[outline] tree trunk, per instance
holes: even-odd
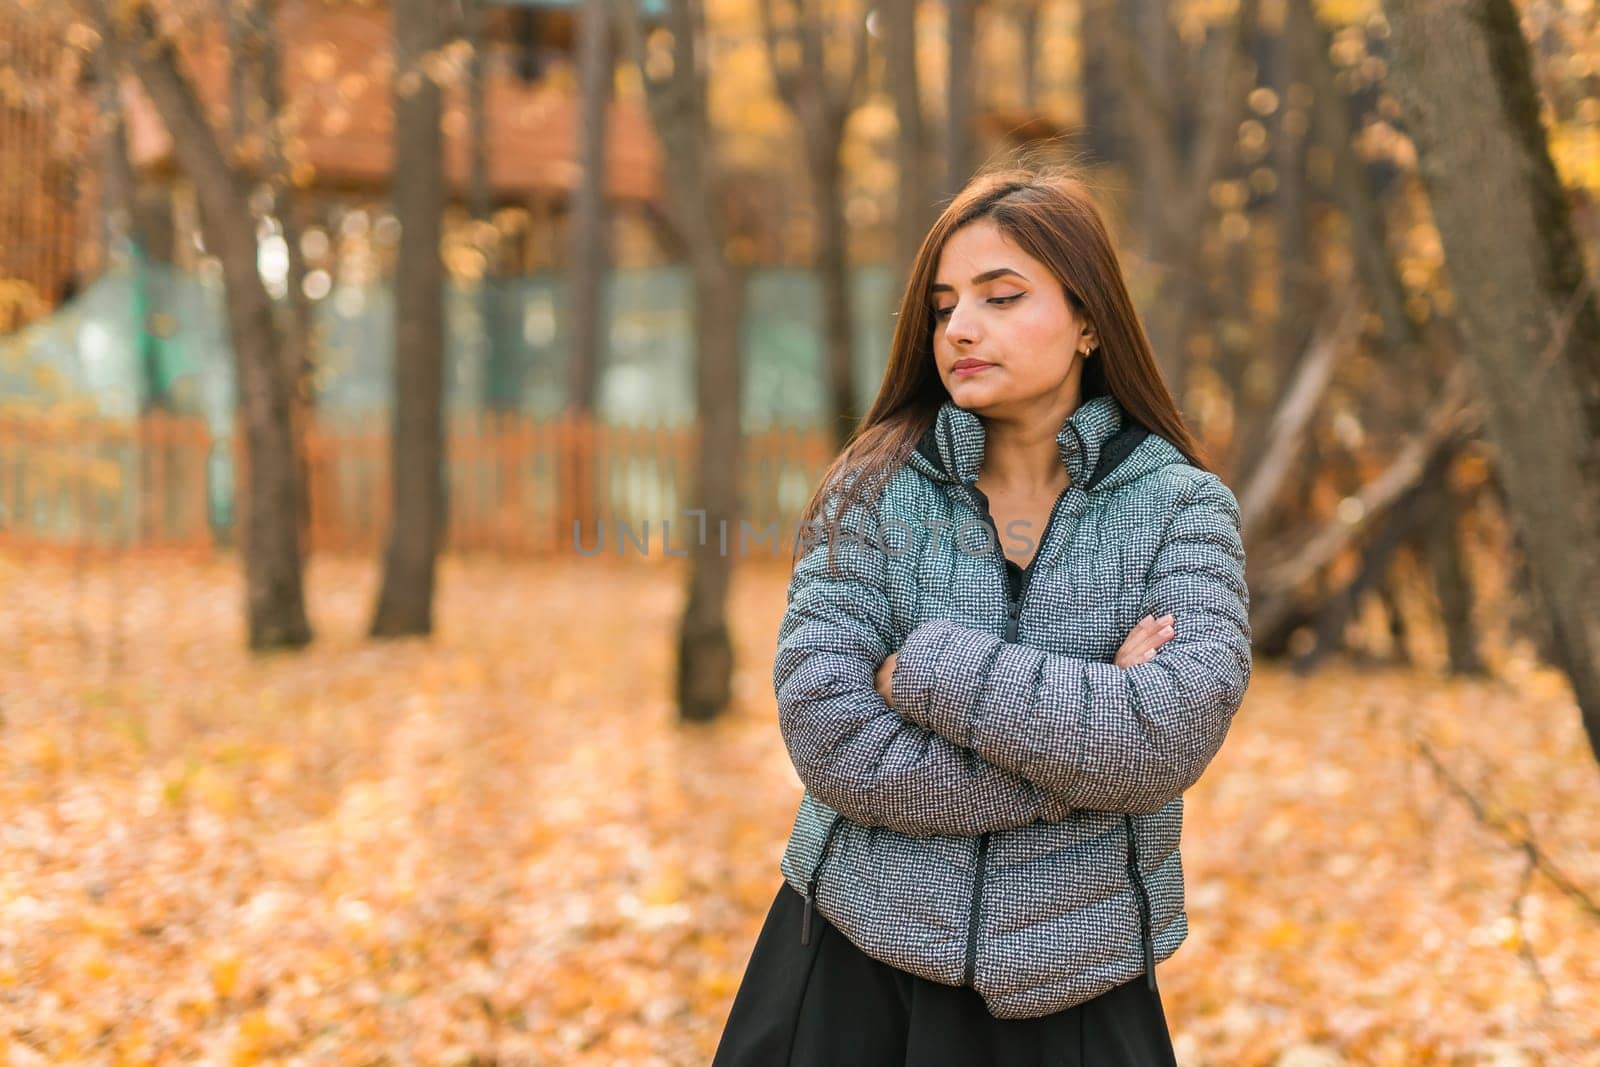
[[[1121,69],[1111,44],[1120,31],[1111,21],[1123,17],[1119,8],[1108,0],[1088,0],[1080,5],[1079,32],[1081,61],[1078,86],[1084,121],[1079,136],[1092,162],[1098,165],[1119,164],[1131,170],[1134,162],[1134,154],[1129,143],[1130,132],[1122,117],[1127,110],[1119,73]]]
[[[1299,23],[1308,16],[1303,1],[1284,4],[1281,25],[1269,45],[1273,68],[1273,85],[1277,95],[1277,107],[1272,116],[1275,186],[1272,202],[1277,239],[1275,253],[1279,292],[1274,349],[1279,353],[1297,352],[1305,342],[1309,323],[1320,296],[1309,226],[1309,206],[1305,167],[1309,116],[1307,110],[1294,105],[1299,73],[1305,69],[1305,35]]]
[[[699,536],[692,542],[684,612],[678,641],[675,692],[681,717],[691,721],[707,721],[723,715],[731,699],[733,651],[725,607],[732,578],[732,557],[727,546],[737,537],[740,428],[739,320],[736,295],[742,291],[742,280],[721,257],[697,241],[693,274],[698,357],[696,387],[700,431],[696,464],[696,509],[705,509]]]
[[[145,272],[146,250],[150,245],[145,225],[147,214],[139,209],[137,182],[129,156],[125,116],[111,43],[105,41],[95,50],[93,59],[97,86],[96,103],[99,122],[103,183],[101,202],[102,238],[108,264],[126,261],[131,284],[141,411],[168,410],[170,399],[159,357],[159,346],[147,327],[150,313]]]
[[[887,69],[898,128],[895,144],[895,159],[898,176],[895,225],[895,264],[897,287],[903,287],[927,229],[931,224],[933,192],[928,182],[926,133],[922,109],[916,45],[916,22],[917,0],[886,0],[882,7]]]
[[[306,452],[306,432],[312,412],[312,355],[310,351],[310,298],[306,294],[306,255],[301,249],[301,227],[293,179],[283,151],[283,75],[278,53],[277,0],[228,0],[221,4],[232,61],[230,84],[234,93],[234,141],[260,145],[264,153],[251,149],[247,165],[260,170],[273,199],[268,212],[278,221],[286,257],[285,290],[278,334],[284,338],[278,354],[290,382],[290,421],[294,443],[294,487],[299,500],[295,507],[302,553],[310,554],[310,459]]]
[[[948,58],[946,91],[945,190],[947,197],[954,197],[973,175],[977,165],[975,57],[977,22],[977,0],[945,0],[947,16],[947,36]]]
[[[835,450],[841,449],[852,434],[861,415],[854,398],[854,354],[851,289],[847,256],[847,234],[842,199],[842,175],[838,153],[844,130],[840,127],[822,144],[816,144],[810,154],[814,211],[818,225],[816,258],[824,321],[824,342],[831,398],[828,423]]]
[[[162,37],[147,6],[138,3],[116,8],[116,22],[101,9],[101,23],[119,59],[135,71],[170,134],[177,160],[194,184],[207,246],[216,252],[222,268],[226,314],[239,382],[239,412],[246,444],[248,474],[242,512],[248,642],[252,650],[301,647],[313,637],[305,611],[301,552],[296,520],[299,493],[291,416],[291,384],[279,355],[280,338],[269,297],[258,272],[256,236],[244,180],[230,165],[170,40]]]
[[[430,634],[437,551],[442,535],[444,507],[443,358],[443,266],[440,250],[446,196],[441,125],[441,91],[422,66],[427,53],[439,45],[442,13],[436,0],[395,0],[392,7],[396,50],[393,89],[394,110],[393,205],[401,230],[395,273],[395,404],[391,433],[391,485],[392,515],[381,589],[370,631],[376,637]]]
[[[1433,503],[1459,445],[1459,437],[1447,437],[1426,459],[1416,480],[1384,511],[1362,546],[1360,568],[1354,579],[1325,605],[1318,628],[1315,652],[1303,658],[1301,668],[1310,668],[1325,655],[1343,647],[1345,630],[1367,592],[1376,592],[1387,615],[1398,661],[1409,662],[1404,617],[1393,594],[1393,561],[1402,548],[1416,539],[1419,532],[1428,530],[1436,515]]]
[[[1392,569],[1384,581],[1380,583],[1377,594],[1384,613],[1388,628],[1392,651],[1392,658],[1398,664],[1404,666],[1413,663],[1408,636],[1409,631],[1407,622],[1396,592],[1394,575]]]
[[[1600,319],[1563,189],[1550,159],[1527,50],[1512,0],[1439,0],[1425,5],[1385,0],[1393,47],[1392,73],[1441,239],[1462,333],[1464,356],[1476,372],[1488,433],[1500,462],[1510,509],[1553,624],[1560,661],[1571,681],[1592,749],[1600,759],[1600,560],[1591,547],[1600,543],[1600,329]]]
[[[1459,675],[1482,675],[1485,667],[1479,655],[1472,615],[1473,595],[1461,543],[1461,527],[1464,515],[1459,493],[1442,475],[1434,485],[1428,499],[1423,536],[1418,539],[1415,548],[1427,570],[1437,598],[1441,623],[1445,633],[1450,672]]]
[[[1550,612],[1543,603],[1541,591],[1532,573],[1526,548],[1516,524],[1510,520],[1510,511],[1502,478],[1492,469],[1486,485],[1493,505],[1508,531],[1508,571],[1506,589],[1509,599],[1507,624],[1510,632],[1524,636],[1529,640],[1536,655],[1545,662],[1554,663],[1559,659]]]
[[[582,174],[575,195],[570,241],[572,299],[570,303],[571,373],[570,406],[591,415],[596,410],[600,367],[605,351],[604,282],[609,262],[609,222],[606,207],[606,120],[613,82],[612,52],[606,6],[609,0],[583,0],[579,16],[579,59],[582,118],[581,141]]]
[[[1420,482],[1413,486],[1387,511],[1361,549],[1361,567],[1351,581],[1323,603],[1317,624],[1315,647],[1302,656],[1296,666],[1303,672],[1315,668],[1323,659],[1344,647],[1346,630],[1368,592],[1378,595],[1390,624],[1390,635],[1395,645],[1397,659],[1407,658],[1403,618],[1389,590],[1388,578],[1395,556],[1421,520],[1425,485]]]
[[[1021,107],[1023,114],[1031,116],[1039,113],[1042,93],[1038,65],[1038,49],[1040,45],[1040,27],[1042,12],[1042,0],[1021,0],[1015,16],[1020,43],[1020,53],[1018,57]]]
[[[523,385],[515,347],[500,330],[500,309],[505,295],[498,282],[506,259],[503,240],[492,224],[494,200],[489,171],[489,126],[486,99],[484,13],[484,0],[460,0],[459,19],[463,37],[468,46],[465,79],[468,126],[468,209],[476,225],[475,244],[483,257],[482,273],[475,288],[473,304],[478,323],[482,367],[479,385],[479,405],[486,411],[520,411]]]
[[[1353,255],[1368,296],[1383,325],[1383,341],[1389,348],[1399,350],[1419,340],[1417,328],[1405,311],[1406,293],[1389,247],[1383,209],[1375,191],[1367,164],[1355,149],[1356,128],[1348,95],[1338,86],[1330,55],[1331,39],[1311,9],[1301,10],[1286,28],[1301,35],[1301,54],[1307,59],[1303,69],[1313,97],[1313,120],[1322,140],[1333,155],[1334,167],[1331,193],[1349,223]],[[1290,0],[1290,7],[1307,9],[1313,0]]]
[[[1458,373],[1449,380],[1420,432],[1404,444],[1387,467],[1352,496],[1358,506],[1354,520],[1339,515],[1291,547],[1264,555],[1258,551],[1250,574],[1251,600],[1250,618],[1253,635],[1263,644],[1281,648],[1288,640],[1284,628],[1298,626],[1306,611],[1301,589],[1318,579],[1353,540],[1378,527],[1393,508],[1400,504],[1422,479],[1433,456],[1468,432],[1477,414],[1465,400],[1464,374]]]
[[[1171,42],[1173,31],[1166,3],[1147,0],[1126,9],[1113,0],[1084,0],[1107,9],[1095,13],[1092,23],[1130,105],[1131,119],[1121,125],[1132,146],[1147,253],[1157,277],[1156,296],[1150,303],[1146,326],[1156,358],[1181,407],[1186,392],[1187,340],[1193,322],[1204,303],[1208,272],[1204,260],[1205,238],[1213,211],[1209,192],[1233,162],[1237,129],[1251,85],[1249,45],[1258,20],[1260,0],[1240,0],[1238,10],[1229,23],[1210,31],[1198,83],[1182,74],[1188,64],[1174,42],[1169,62],[1161,52],[1149,57],[1144,42]]]
[[[769,59],[779,94],[800,124],[815,216],[814,259],[821,288],[824,329],[824,355],[829,405],[827,422],[835,447],[842,447],[853,431],[859,417],[854,395],[854,356],[852,303],[848,259],[848,234],[843,207],[841,149],[846,123],[866,74],[868,57],[865,29],[853,25],[847,40],[852,61],[841,76],[830,75],[826,44],[828,35],[823,17],[816,8],[799,2],[790,6],[788,19],[780,26],[772,0],[761,0],[758,8]],[[796,46],[798,62],[788,63],[782,56],[785,39]]]
[[[654,124],[661,140],[673,149],[664,157],[668,207],[673,229],[686,244],[694,281],[694,334],[697,348],[696,387],[699,427],[693,512],[702,514],[698,537],[691,543],[686,603],[678,640],[675,688],[681,718],[693,721],[711,720],[725,713],[731,698],[733,655],[725,614],[732,564],[725,537],[737,537],[740,436],[741,371],[739,353],[742,280],[725,260],[725,223],[713,185],[712,135],[703,65],[696,58],[704,38],[703,19],[694,0],[671,0],[667,16],[674,56],[671,72],[663,81],[652,80],[646,61],[643,32],[633,4],[617,4],[612,9],[626,38],[631,60],[640,70]]]

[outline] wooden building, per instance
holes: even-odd
[[[101,201],[103,162],[92,60],[95,35],[37,0],[0,0],[0,332],[12,330],[56,306],[106,266]],[[354,210],[376,220],[385,214],[390,171],[392,31],[387,5],[349,0],[280,0],[277,15],[288,147],[303,226],[337,233],[342,215]],[[550,1],[487,8],[485,55],[488,177],[500,239],[500,270],[518,273],[553,267],[562,255],[566,206],[579,180],[579,104],[571,60],[574,17],[565,4]],[[146,254],[190,268],[200,256],[193,196],[159,117],[135,81],[126,77],[120,87],[142,227],[151,237]],[[661,154],[642,104],[614,98],[609,107],[605,186],[615,222],[619,259],[653,262]],[[232,130],[230,60],[224,28],[212,18],[183,41],[185,67],[217,129]],[[464,200],[469,178],[468,110],[459,49],[446,49],[441,58],[445,97],[446,174],[458,203]],[[464,225],[464,212],[453,210],[450,225]]]

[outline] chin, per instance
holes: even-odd
[[[980,409],[991,405],[1001,398],[995,396],[993,388],[984,383],[966,382],[957,379],[949,384],[947,390],[957,406],[971,410]]]

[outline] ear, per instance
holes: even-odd
[[[1081,329],[1075,344],[1076,351],[1080,353],[1087,353],[1092,356],[1099,347],[1099,341],[1098,336],[1092,325],[1085,323]]]

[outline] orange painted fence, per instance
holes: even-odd
[[[527,554],[643,554],[638,545],[648,536],[649,556],[662,559],[663,519],[672,522],[671,549],[678,554],[696,529],[693,466],[697,427],[615,427],[572,412],[544,420],[517,414],[484,413],[448,423],[448,550]],[[214,440],[199,417],[152,414],[134,420],[0,411],[0,547],[107,549],[155,548],[205,554],[235,543],[247,471],[241,441]],[[358,423],[315,421],[305,436],[311,510],[307,532],[313,552],[377,554],[384,543],[388,524],[390,444],[386,419]],[[740,518],[755,539],[776,526],[780,543],[748,541],[745,554],[787,555],[795,519],[833,454],[825,433],[817,430],[779,429],[745,435],[742,461]],[[737,524],[729,524],[728,552],[737,552]]]
[[[137,421],[96,418],[58,412],[26,413],[0,411],[0,546],[32,548],[57,547],[104,550],[130,546],[208,552],[214,539],[207,511],[207,467],[213,444],[202,419],[155,414]]]

